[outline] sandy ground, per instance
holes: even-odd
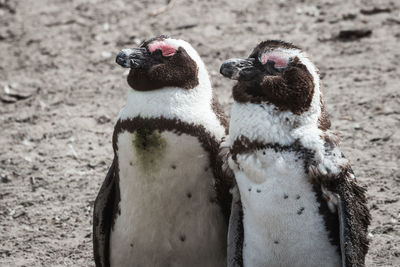
[[[400,98],[399,85],[400,71],[398,64],[400,57],[400,2],[393,0],[389,2],[336,0],[322,1],[317,5],[308,0],[284,1],[194,1],[177,0],[172,7],[159,13],[168,3],[164,0],[151,1],[61,0],[0,0],[0,266],[93,266],[91,236],[92,208],[94,199],[112,159],[111,137],[114,119],[123,105],[128,91],[125,71],[114,63],[115,54],[122,48],[137,46],[142,40],[160,34],[167,34],[189,41],[199,52],[208,66],[218,96],[228,113],[232,100],[230,91],[232,83],[218,74],[220,63],[230,57],[245,57],[259,41],[266,39],[283,39],[301,46],[308,52],[321,71],[327,108],[333,122],[333,128],[341,133],[343,151],[351,162],[361,184],[369,187],[368,195],[373,221],[370,229],[372,242],[366,266],[400,266],[400,175],[399,168],[400,146]],[[344,30],[363,30],[357,36],[345,34]]]

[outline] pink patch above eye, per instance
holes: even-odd
[[[262,64],[266,64],[268,60],[274,61],[275,63],[274,67],[277,68],[286,68],[288,63],[289,57],[287,54],[280,52],[273,52],[271,53],[267,53],[263,54],[261,58],[261,62]]]
[[[176,49],[172,46],[168,44],[164,41],[156,41],[148,45],[148,48],[150,52],[151,53],[157,50],[161,50],[163,56],[167,57],[172,56],[176,53]]]

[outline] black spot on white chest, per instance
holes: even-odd
[[[272,149],[265,150],[245,155],[238,155],[237,160],[240,167],[234,174],[239,188],[243,207],[243,218],[245,239],[244,258],[250,266],[257,266],[260,261],[265,263],[265,256],[270,264],[285,263],[290,267],[296,261],[290,262],[291,257],[297,255],[310,255],[310,262],[318,262],[322,259],[320,254],[308,253],[314,251],[318,251],[322,248],[326,250],[323,254],[336,259],[337,255],[336,248],[330,244],[323,220],[319,213],[319,204],[312,186],[304,170],[304,162],[296,153],[288,152],[277,152]],[[312,238],[314,242],[308,242]],[[307,264],[303,266],[315,266]]]

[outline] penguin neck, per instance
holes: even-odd
[[[186,89],[174,87],[165,87],[157,90],[149,91],[141,91],[131,90],[127,98],[126,104],[120,112],[117,120],[125,120],[139,117],[147,119],[157,118],[161,118],[173,120],[178,120],[189,124],[198,125],[202,125],[207,129],[213,129],[213,133],[217,139],[221,139],[224,135],[225,130],[219,121],[216,114],[212,109],[212,90],[210,82],[208,78],[205,80],[199,72],[199,85],[191,89]]]
[[[301,115],[296,115],[287,110],[287,112],[278,110],[274,105],[262,103],[260,104],[234,102],[232,109],[229,132],[230,145],[242,136],[247,138],[251,142],[255,142],[265,144],[278,144],[284,146],[291,145],[298,140],[305,147],[313,149],[317,146],[320,147],[321,144],[316,145],[309,142],[312,138],[320,140],[320,136],[322,132],[318,127],[318,114],[312,115],[305,113]]]

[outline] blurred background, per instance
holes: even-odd
[[[111,139],[114,121],[129,91],[126,81],[127,72],[113,62],[119,49],[136,47],[145,39],[161,34],[167,34],[190,42],[206,63],[219,99],[228,114],[230,110],[232,82],[219,75],[221,61],[231,57],[246,57],[259,41],[270,39],[280,39],[292,42],[306,50],[320,70],[327,109],[332,119],[333,129],[339,131],[342,137],[342,151],[350,159],[359,182],[369,188],[368,195],[373,221],[370,228],[371,246],[366,266],[400,266],[400,174],[399,169],[400,147],[400,68],[400,1],[333,0],[319,1],[296,0],[290,1],[211,0],[207,1],[179,0],[130,1],[126,0],[0,0],[0,266],[93,266],[91,235],[92,211],[93,202],[113,157]]]

